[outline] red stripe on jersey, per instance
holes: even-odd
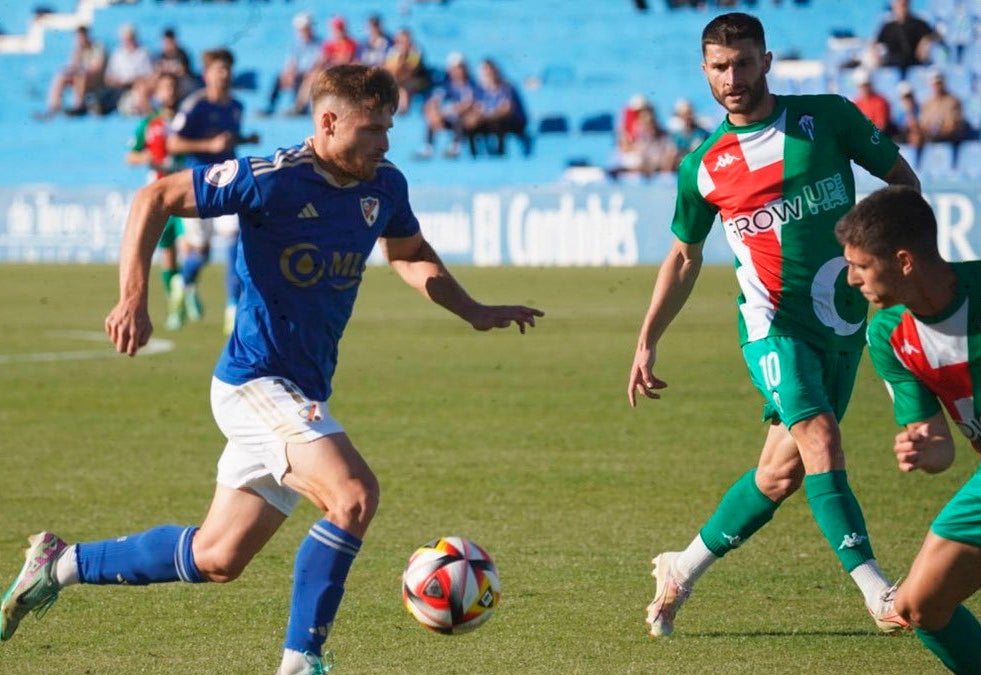
[[[713,191],[705,196],[706,200],[718,207],[724,222],[739,216],[751,216],[754,212],[783,197],[784,161],[777,161],[753,170],[749,168],[738,134],[729,133],[722,136],[704,155],[702,161],[714,183]],[[774,230],[767,230],[744,237],[742,241],[749,251],[753,266],[767,291],[774,308],[778,308],[782,286],[782,249],[780,240]]]
[[[936,367],[932,366],[925,354],[915,318],[909,312],[904,312],[900,322],[890,337],[890,343],[899,360],[938,397],[947,410],[955,420],[961,421],[961,415],[955,406],[955,402],[973,396],[973,386],[967,361]]]

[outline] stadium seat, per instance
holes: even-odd
[[[918,169],[923,176],[932,179],[948,179],[954,177],[954,155],[953,146],[949,143],[928,143],[922,149]]]
[[[957,149],[956,155],[955,166],[957,175],[961,177],[966,177],[976,180],[981,178],[981,141],[974,140],[961,143]]]
[[[258,87],[258,76],[256,70],[246,70],[235,74],[232,87],[237,90],[242,90],[255,91]]]
[[[569,122],[567,116],[560,114],[543,116],[539,121],[538,130],[538,134],[563,133],[568,133],[569,129]]]
[[[614,128],[614,118],[612,113],[606,112],[585,117],[582,121],[580,128],[580,133],[611,133]]]

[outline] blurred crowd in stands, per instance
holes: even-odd
[[[917,159],[926,144],[951,143],[955,155],[960,142],[979,139],[979,129],[967,120],[963,97],[949,87],[947,72],[957,73],[966,85],[966,93],[981,97],[981,63],[967,61],[981,56],[981,50],[970,51],[981,39],[981,3],[964,0],[949,0],[936,27],[910,11],[910,0],[891,0],[889,15],[854,56],[839,65],[854,85],[853,103],[881,130],[899,143],[911,147]],[[614,152],[606,172],[613,177],[631,174],[649,177],[676,170],[682,158],[701,143],[715,126],[710,119],[699,119],[688,100],[679,100],[667,124],[662,126],[653,104],[641,94],[631,97],[621,112]],[[876,87],[876,78],[892,82],[895,92],[881,92]],[[706,2],[672,2],[673,7],[703,7]],[[829,82],[835,82],[837,73],[825,73]],[[771,86],[773,93],[790,93]],[[912,74],[919,85],[914,87]]]
[[[299,12],[282,31],[293,33],[280,65],[252,75],[252,86],[269,92],[259,116],[307,114],[312,76],[320,69],[343,63],[365,63],[385,68],[394,74],[400,88],[399,114],[421,110],[426,132],[414,159],[505,154],[511,138],[523,155],[533,152],[533,128],[518,85],[507,77],[498,62],[488,57],[472,64],[462,52],[452,52],[438,67],[427,61],[421,46],[407,27],[390,33],[379,14],[370,15],[363,25],[352,30],[344,16],[336,15],[320,21],[307,12]],[[958,143],[978,138],[979,115],[964,110],[981,98],[981,3],[968,0],[933,0],[935,25],[911,12],[909,0],[891,0],[882,24],[853,39],[862,46],[824,72],[820,90],[847,94],[882,131],[918,152],[930,143]],[[35,115],[42,120],[58,115],[119,114],[145,118],[161,106],[154,96],[157,79],[164,75],[176,77],[179,100],[204,84],[173,27],[162,31],[156,50],[144,46],[136,26],[126,24],[119,29],[117,44],[111,49],[93,37],[87,27],[78,28],[71,58],[50,82],[46,108]],[[699,116],[689,100],[678,100],[663,124],[654,101],[639,93],[626,102],[617,119],[605,129],[615,140],[607,174],[616,177],[627,174],[650,176],[675,171],[682,158],[706,138],[718,121],[718,110]],[[728,6],[733,3],[751,9],[755,2],[668,2],[673,6]],[[536,79],[530,76],[524,86],[535,87]],[[772,86],[774,93],[796,93]],[[541,118],[537,131],[545,131]]]
[[[336,14],[327,21],[327,38],[321,38],[314,15],[301,11],[292,18],[293,36],[280,68],[272,77],[266,106],[258,114],[265,117],[276,114],[282,99],[289,99],[282,111],[284,115],[308,115],[310,86],[317,71],[340,64],[359,63],[383,67],[392,73],[400,88],[399,114],[406,114],[418,99],[427,123],[426,139],[415,157],[423,160],[433,156],[437,136],[446,130],[452,136],[442,155],[453,159],[465,149],[471,154],[505,155],[508,136],[516,136],[525,155],[531,153],[531,139],[527,132],[528,117],[517,86],[508,80],[495,60],[483,58],[474,77],[462,53],[454,52],[447,60],[445,70],[429,66],[409,29],[403,28],[389,34],[379,14],[368,16],[361,38],[352,35],[345,17]],[[142,44],[136,27],[127,23],[118,30],[118,45],[110,51],[92,36],[88,27],[78,27],[72,55],[50,84],[46,108],[34,116],[41,120],[49,119],[61,112],[69,116],[117,114],[142,118],[153,113],[162,103],[153,97],[158,79],[164,75],[177,77],[179,101],[204,85],[184,47],[179,44],[175,28],[168,28],[161,34],[159,49],[153,52]]]

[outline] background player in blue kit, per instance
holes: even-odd
[[[293,594],[280,674],[320,673],[330,666],[322,651],[343,593],[343,585],[378,503],[378,483],[371,469],[326,407],[340,338],[351,313],[369,252],[378,239],[392,267],[412,287],[482,331],[516,324],[522,332],[544,313],[528,306],[486,306],[469,297],[424,238],[408,202],[406,177],[384,158],[399,92],[393,77],[382,69],[347,64],[323,72],[312,88],[314,136],[267,158],[243,158],[181,172],[144,187],[135,198],[128,221],[120,258],[120,299],[106,319],[106,329],[118,351],[134,356],[153,331],[147,310],[148,276],[154,247],[169,216],[206,217],[237,213],[241,220],[241,243],[235,263],[243,285],[234,330],[214,371],[211,396],[214,417],[228,441],[218,464],[217,486],[211,507],[200,528],[166,525],[134,535],[71,546],[47,531],[33,536],[24,567],[3,598],[1,637],[8,640],[28,611],[46,612],[64,586],[76,583],[100,584],[227,581],[235,579],[284,521],[302,495],[325,514],[310,530],[297,551]]]
[[[243,137],[241,130],[243,104],[232,96],[232,70],[235,58],[228,49],[215,49],[204,52],[202,59],[205,87],[189,95],[182,104],[171,125],[173,133],[168,137],[167,147],[170,154],[185,155],[187,165],[191,167],[218,163],[236,157],[235,149],[239,144],[260,142],[259,136],[255,134]],[[234,269],[235,254],[238,238],[238,219],[234,214],[214,218],[194,218],[183,221],[184,260],[182,267],[183,289],[178,289],[186,304],[187,316],[190,320],[201,320],[202,310],[196,285],[200,270],[209,261],[211,236],[216,231],[229,241],[226,286],[225,332],[230,334],[241,285]]]

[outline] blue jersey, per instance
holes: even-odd
[[[237,137],[241,135],[241,119],[244,105],[236,99],[231,99],[225,103],[215,103],[208,100],[205,95],[205,90],[201,89],[189,95],[182,103],[171,124],[172,130],[178,135],[187,139],[198,140],[210,138],[227,131],[232,133]],[[235,158],[235,150],[231,148],[224,153],[190,153],[185,156],[185,161],[188,166],[208,165]]]
[[[192,170],[196,203],[201,218],[239,214],[241,240],[235,263],[242,287],[234,329],[213,373],[221,381],[237,386],[258,377],[281,376],[293,381],[312,400],[327,400],[338,355],[338,345],[354,304],[367,259],[378,237],[409,237],[419,232],[419,224],[409,205],[406,177],[390,163],[382,162],[373,180],[339,188],[315,161],[311,146],[304,144],[280,150],[268,158],[248,157]]]

